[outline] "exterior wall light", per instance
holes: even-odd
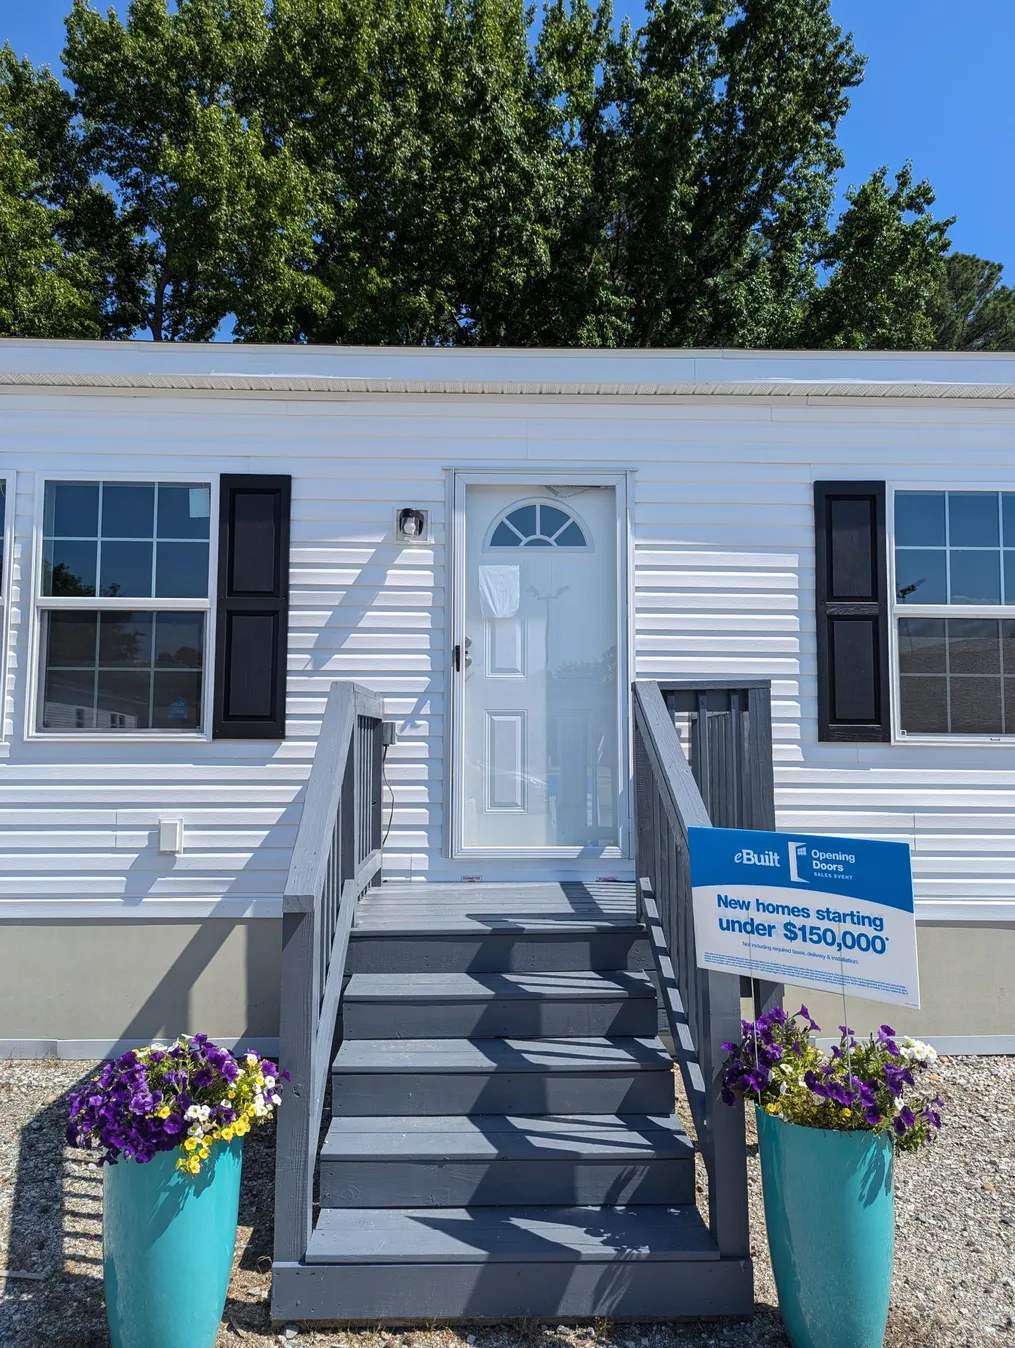
[[[429,542],[429,512],[424,509],[408,507],[398,509],[396,516],[396,541],[407,544]]]

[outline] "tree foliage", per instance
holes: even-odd
[[[931,305],[931,314],[935,331],[935,345],[943,349],[966,351],[1015,351],[1015,291],[1001,283],[1002,269],[1000,265],[969,254],[953,253],[946,257],[939,273],[937,290]]]
[[[892,177],[886,167],[851,192],[840,218],[832,218],[842,158],[835,136],[864,64],[824,0],[649,0],[640,27],[616,22],[610,0],[547,0],[540,14],[513,0],[131,0],[124,20],[72,0],[64,57],[66,84],[3,51],[0,74],[0,332],[118,336],[145,329],[157,340],[209,339],[227,319],[240,340],[472,345],[753,346],[1002,349],[1015,343],[1015,299],[996,264],[949,251],[948,221],[932,216],[933,190],[905,165]]]

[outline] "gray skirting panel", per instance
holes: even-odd
[[[0,1039],[0,1059],[13,1059],[24,1060],[49,1058],[94,1061],[114,1058],[132,1049],[144,1047],[154,1041],[147,1039],[125,1039],[116,1041],[91,1039]],[[274,1057],[278,1054],[279,1041],[277,1037],[221,1038],[211,1035],[213,1042],[232,1051],[251,1049],[265,1056]],[[171,1037],[156,1037],[154,1042],[165,1043],[172,1042]]]
[[[152,1040],[136,1039],[114,1041],[85,1039],[0,1039],[0,1059],[27,1060],[45,1058],[69,1060],[97,1060],[115,1057],[131,1049],[146,1046]],[[1015,1035],[970,1035],[966,1036],[930,1036],[929,1041],[939,1054],[958,1056],[1015,1056]],[[266,1056],[277,1057],[279,1046],[278,1037],[218,1038],[212,1035],[213,1041],[231,1050],[250,1048]],[[835,1038],[821,1037],[816,1042],[825,1049],[838,1042]],[[169,1042],[164,1036],[157,1042]]]
[[[955,1056],[978,1056],[1015,1055],[1015,1035],[987,1035],[943,1036],[931,1035],[926,1040],[939,1054]],[[839,1042],[838,1038],[818,1037],[815,1042],[822,1048],[826,1050]]]

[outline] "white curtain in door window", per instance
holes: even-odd
[[[520,603],[520,567],[516,565],[480,565],[479,570],[479,592],[483,617],[501,619],[513,617],[517,614]]]

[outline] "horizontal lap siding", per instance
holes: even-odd
[[[27,586],[11,632],[10,758],[0,765],[0,911],[30,912],[29,902],[89,898],[134,911],[166,902],[203,901],[232,911],[277,912],[328,686],[336,678],[355,678],[385,692],[388,712],[404,721],[402,741],[388,754],[387,779],[396,806],[389,839],[393,853],[424,874],[428,850],[439,852],[442,803],[444,588],[444,483],[440,463],[449,429],[433,427],[433,456],[418,454],[428,435],[418,415],[377,418],[376,408],[316,403],[313,415],[292,414],[287,403],[227,399],[45,398],[5,399],[1,464],[20,469],[16,534],[27,577],[36,504],[34,468],[69,477],[82,472],[157,476],[160,470],[203,479],[226,472],[293,474],[287,739],[283,744],[228,741],[188,745],[23,741],[26,685],[21,673],[29,655]],[[405,549],[391,542],[394,506],[410,501],[431,509],[437,545]],[[157,820],[182,815],[186,825],[184,855],[164,858],[157,851]]]
[[[661,679],[765,676],[772,680],[777,819],[780,829],[902,840],[912,844],[916,897],[926,902],[1015,901],[1015,751],[1005,747],[828,744],[818,743],[812,482],[824,478],[874,478],[905,486],[1015,488],[1015,412],[1002,409],[867,405],[827,401],[773,406],[768,423],[760,413],[751,429],[730,423],[717,436],[713,427],[689,422],[676,428],[670,460],[641,463],[634,510],[637,676]]]
[[[1015,899],[1015,772],[1010,749],[818,744],[811,483],[818,477],[882,478],[911,485],[1015,486],[1012,413],[999,407],[791,400],[620,404],[510,399],[296,399],[178,396],[5,397],[0,467],[19,470],[6,710],[10,757],[0,765],[0,905],[72,898],[104,899],[132,910],[163,901],[204,900],[275,912],[330,680],[355,677],[380,691],[401,732],[387,759],[388,873],[424,877],[492,867],[442,860],[448,725],[446,466],[532,468],[534,481],[545,480],[545,466],[636,469],[632,490],[636,671],[640,678],[771,677],[780,827],[912,841],[918,893],[924,899]],[[280,745],[222,741],[206,745],[23,742],[30,603],[28,588],[36,467],[69,477],[80,471],[156,475],[160,469],[202,478],[225,471],[293,474],[288,739]],[[403,549],[391,542],[395,506],[420,503],[431,510],[434,544]],[[169,814],[186,819],[186,851],[180,858],[158,856],[156,822]]]

